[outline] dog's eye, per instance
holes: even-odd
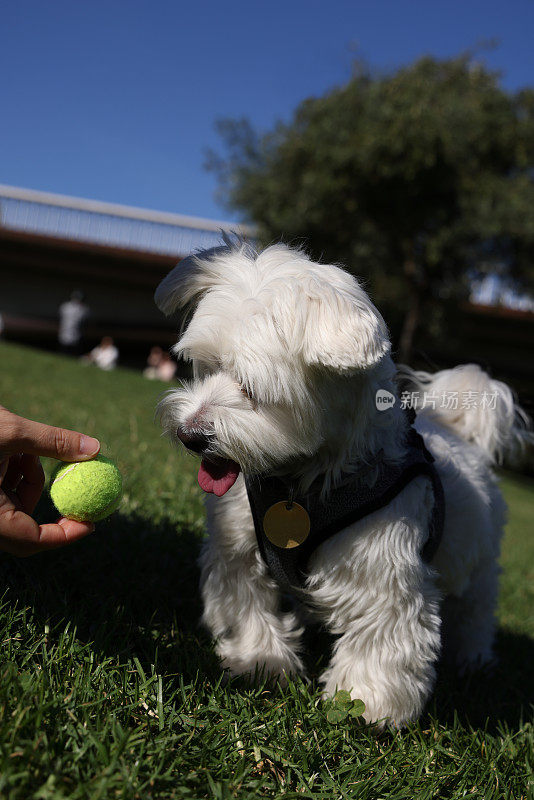
[[[209,370],[204,363],[195,360],[193,367],[194,374],[195,378],[199,378],[201,379],[205,377],[209,374]]]
[[[201,360],[203,361],[197,359],[195,362],[195,366],[196,372],[199,377],[206,377],[213,374],[221,369],[221,364],[219,360],[215,359],[209,361],[207,360]]]
[[[252,403],[256,408],[257,405],[257,401],[248,387],[242,384],[240,384],[240,389],[241,393],[247,397]]]

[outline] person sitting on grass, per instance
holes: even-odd
[[[143,376],[151,380],[158,378],[158,369],[161,363],[163,355],[163,351],[161,347],[153,345],[147,358],[147,364],[143,372]]]
[[[0,406],[0,550],[16,556],[25,557],[44,550],[54,549],[81,539],[94,530],[94,525],[61,518],[55,523],[40,524],[31,516],[44,487],[45,479],[39,456],[45,456],[68,462],[92,459],[99,451],[101,446],[98,440],[81,433],[51,426],[23,418]]]
[[[177,365],[168,352],[163,351],[160,346],[153,346],[147,359],[147,365],[143,372],[143,376],[149,379],[156,380],[160,380],[166,382],[172,381],[177,370]]]
[[[82,361],[92,363],[101,369],[107,371],[114,369],[118,361],[119,353],[118,349],[115,347],[113,338],[109,336],[104,336],[97,347],[93,348],[88,354],[82,357]]]

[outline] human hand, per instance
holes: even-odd
[[[94,530],[94,525],[61,518],[55,523],[39,525],[31,516],[43,489],[45,479],[39,456],[46,456],[68,462],[73,461],[89,460],[99,452],[100,444],[97,440],[80,433],[50,426],[20,417],[0,406],[0,550],[23,557],[42,551],[59,547],[82,538]]]

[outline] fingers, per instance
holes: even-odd
[[[16,491],[18,485],[21,479],[22,474],[21,471],[21,464],[22,454],[18,453],[11,456],[10,457],[7,462],[7,468],[4,476],[2,480],[2,489],[5,491]]]
[[[8,459],[4,475],[0,475],[0,483],[2,488],[14,505],[21,508],[25,513],[32,513],[42,492],[45,480],[44,472],[38,457],[26,454],[15,454]]]
[[[36,551],[35,546],[39,539],[39,526],[32,518],[17,508],[11,497],[0,490],[0,549],[17,556],[29,555]]]
[[[62,517],[57,523],[51,524],[47,524],[39,526],[39,549],[53,549],[78,541],[94,531],[94,523],[84,523],[71,520]]]
[[[8,454],[22,452],[34,455],[46,456],[64,461],[70,461],[87,460],[93,457],[99,452],[100,446],[98,440],[80,433],[47,425],[20,417],[0,407],[0,453]]]
[[[0,549],[18,557],[26,557],[45,550],[54,549],[78,541],[94,531],[94,525],[90,523],[81,523],[63,518],[56,523],[39,525],[29,516],[14,506],[7,497],[0,491]]]
[[[38,456],[46,456],[65,461],[89,460],[99,452],[100,446],[98,440],[77,432],[50,426],[20,417],[0,406],[0,549],[17,556],[26,556],[44,550],[56,548],[83,538],[94,530],[93,523],[81,523],[63,518],[56,523],[40,525],[30,516],[41,494],[44,484],[44,474]]]
[[[39,458],[35,456],[24,454],[21,459],[20,467],[22,476],[17,486],[17,494],[22,510],[28,514],[32,514],[41,495],[45,481],[45,475]]]

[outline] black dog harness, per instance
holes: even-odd
[[[427,563],[431,561],[437,550],[442,536],[444,521],[444,496],[442,484],[434,464],[434,458],[426,447],[421,436],[413,427],[414,415],[409,418],[410,424],[407,439],[407,453],[402,463],[398,465],[377,466],[378,476],[372,487],[364,486],[358,473],[348,475],[329,494],[326,502],[321,501],[319,490],[312,489],[304,495],[292,497],[287,482],[277,477],[245,478],[247,491],[253,517],[260,552],[272,576],[284,590],[302,589],[304,585],[308,560],[317,547],[340,531],[387,505],[416,477],[425,476],[430,480],[434,495],[434,504],[429,526],[428,537],[421,551],[422,558]],[[294,505],[310,530],[299,544],[289,538],[284,547],[274,543],[268,535],[269,525],[264,524],[267,512],[275,506],[280,507],[282,516],[286,510],[290,513]]]

